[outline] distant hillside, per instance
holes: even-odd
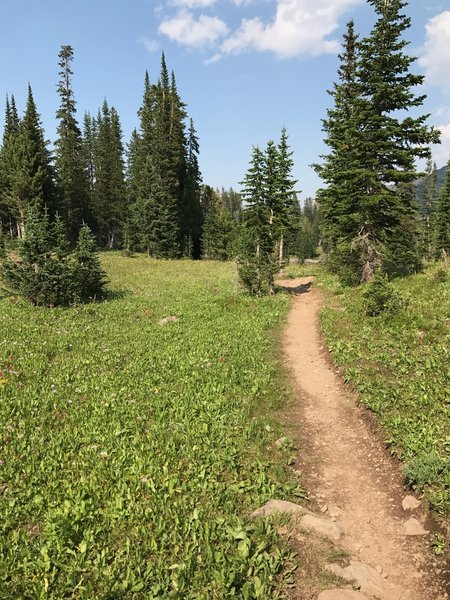
[[[417,181],[417,199],[420,207],[422,206],[424,198],[425,182],[423,178]],[[447,165],[446,165],[437,170],[437,180],[438,192],[443,184],[447,170]]]

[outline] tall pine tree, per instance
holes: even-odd
[[[182,255],[199,257],[200,253],[201,214],[199,200],[198,140],[193,125],[187,136],[185,126],[186,108],[179,95],[174,74],[170,78],[163,53],[161,61],[161,72],[157,84],[151,84],[146,72],[143,103],[139,111],[140,131],[133,134],[128,153],[127,184],[131,202],[129,217],[127,224],[127,236],[131,244],[138,249],[147,250],[150,255],[163,258],[177,258]]]
[[[436,254],[435,245],[436,216],[437,208],[437,172],[436,165],[430,157],[427,162],[426,169],[426,173],[424,183],[424,194],[423,205],[421,206],[422,226],[422,250],[424,257],[428,260],[432,260]]]
[[[95,224],[95,231],[101,246],[110,249],[118,245],[121,241],[127,203],[127,197],[124,173],[122,134],[118,113],[114,108],[110,109],[105,99],[96,121],[97,133],[94,144],[93,159],[95,178],[93,189],[92,211]]]
[[[436,229],[436,252],[438,258],[448,258],[450,255],[450,158],[449,160],[444,183],[441,189],[437,216]]]
[[[11,208],[12,180],[12,173],[14,172],[15,150],[20,127],[20,121],[16,107],[14,96],[12,96],[10,101],[7,95],[6,100],[5,120],[3,134],[2,144],[0,152],[0,216],[2,220],[2,229],[8,229],[12,238],[17,232],[17,227],[16,220],[13,216]]]
[[[185,172],[182,177],[183,185],[183,194],[181,200],[181,218],[182,252],[183,256],[198,259],[201,255],[202,212],[200,201],[200,195],[201,175],[198,161],[199,147],[199,143],[192,118],[190,124],[188,132],[186,163]]]
[[[324,126],[331,152],[318,170],[328,184],[328,188],[319,194],[325,232],[333,249],[344,249],[338,257],[344,267],[352,270],[356,278],[365,281],[371,278],[375,270],[381,266],[389,271],[394,267],[398,274],[411,272],[418,269],[418,251],[416,243],[417,215],[412,185],[417,176],[415,159],[429,157],[429,144],[438,140],[436,132],[426,125],[427,115],[417,117],[409,116],[408,110],[422,106],[425,97],[414,93],[414,88],[423,83],[423,77],[410,72],[410,68],[415,59],[404,53],[408,42],[403,39],[403,34],[410,26],[411,20],[401,12],[407,3],[400,0],[369,0],[377,15],[377,20],[370,35],[358,44],[350,25],[345,39],[345,52],[341,58],[340,81],[333,92],[336,107],[329,114]]]
[[[329,153],[322,157],[323,163],[314,167],[327,186],[319,190],[318,199],[322,221],[323,244],[333,264],[347,280],[356,282],[360,279],[362,269],[361,258],[355,250],[353,244],[360,230],[360,200],[366,190],[362,170],[364,166],[360,156],[360,141],[363,124],[361,89],[357,74],[359,41],[354,29],[354,22],[350,20],[344,35],[343,50],[339,57],[338,81],[329,92],[334,101],[334,106],[327,111],[327,118],[323,120],[323,130],[326,135],[325,141],[329,148]],[[378,256],[375,252],[373,259]]]
[[[47,148],[42,128],[30,85],[29,86],[25,113],[22,120],[18,121],[15,106],[9,107],[10,113],[10,123],[7,129],[15,133],[8,134],[5,143],[5,153],[6,187],[5,191],[8,210],[15,222],[18,236],[23,237],[26,218],[29,211],[32,207],[45,207],[53,211],[55,198],[54,190],[53,173],[50,154]]]
[[[59,209],[67,225],[70,239],[73,244],[76,240],[82,223],[91,221],[89,206],[89,182],[87,168],[84,157],[82,137],[76,118],[76,104],[72,87],[72,73],[73,50],[71,46],[66,45],[61,48],[59,55],[60,78],[57,89],[62,103],[56,114],[59,124],[57,130],[58,137],[56,141],[56,177],[59,202]]]

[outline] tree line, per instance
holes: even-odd
[[[174,73],[169,73],[163,53],[159,77],[156,83],[150,83],[149,73],[145,73],[143,101],[138,111],[139,125],[132,133],[129,143],[124,145],[119,112],[105,100],[95,116],[86,111],[81,125],[77,119],[77,107],[72,84],[74,51],[71,46],[62,46],[59,56],[59,78],[57,90],[60,97],[60,105],[56,114],[58,125],[54,149],[49,148],[30,84],[24,114],[19,116],[14,96],[7,97],[3,135],[0,151],[0,232],[12,239],[24,239],[27,218],[31,211],[47,211],[49,226],[58,216],[64,224],[70,245],[74,246],[83,223],[90,227],[99,247],[105,249],[122,248],[147,252],[151,256],[163,258],[204,257],[228,259],[233,251],[232,238],[237,236],[242,204],[240,195],[233,190],[214,190],[203,184],[199,166],[199,142],[194,125],[179,94]]]

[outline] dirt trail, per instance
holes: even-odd
[[[294,295],[293,304],[284,335],[284,349],[298,386],[301,400],[287,418],[299,422],[300,452],[297,467],[305,472],[304,482],[317,508],[343,526],[346,533],[342,546],[355,558],[375,568],[385,576],[390,583],[400,590],[402,600],[434,600],[449,598],[434,569],[434,557],[429,548],[429,536],[418,537],[405,535],[404,523],[411,517],[417,518],[428,530],[425,514],[420,508],[412,513],[403,510],[401,503],[406,494],[398,466],[388,455],[379,436],[373,430],[363,410],[357,407],[353,397],[344,387],[329,365],[318,329],[318,317],[323,297],[318,289],[311,287],[312,278],[277,282],[284,287],[291,288]]]

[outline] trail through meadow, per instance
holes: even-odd
[[[304,483],[309,491],[314,509],[343,527],[345,536],[340,545],[350,556],[354,564],[361,563],[374,569],[386,583],[379,595],[359,592],[362,598],[381,598],[385,600],[438,600],[449,597],[430,546],[430,528],[426,513],[421,505],[405,510],[402,503],[407,495],[398,464],[386,451],[381,438],[366,412],[358,407],[353,396],[344,386],[329,364],[328,357],[320,336],[318,322],[322,299],[320,290],[312,286],[313,277],[278,282],[283,288],[289,288],[294,297],[293,304],[284,334],[284,351],[295,378],[299,399],[286,416],[287,421],[293,425],[299,452],[295,468],[304,471]]]

